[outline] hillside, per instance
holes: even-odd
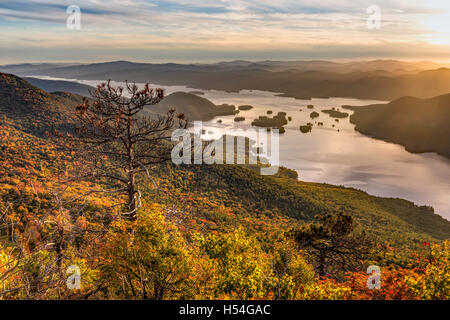
[[[373,105],[362,107],[345,107],[356,111],[350,118],[351,122],[356,125],[355,129],[364,134],[387,141],[403,145],[408,151],[417,153],[430,152],[435,152],[439,154],[450,158],[450,94],[447,94],[428,99],[419,99],[411,97],[404,97],[387,104]]]
[[[82,97],[62,92],[49,94],[12,75],[1,75],[0,158],[0,271],[3,277],[0,299],[193,299],[276,299],[279,292],[274,284],[279,274],[276,264],[289,272],[285,277],[288,294],[279,297],[285,299],[341,299],[377,298],[378,292],[362,295],[360,291],[366,288],[366,265],[374,263],[383,268],[383,274],[391,275],[395,284],[394,292],[387,297],[396,298],[412,275],[415,279],[431,266],[446,277],[448,261],[438,254],[448,252],[441,240],[450,238],[450,222],[433,213],[433,209],[425,206],[420,207],[401,199],[381,198],[350,188],[298,181],[296,172],[281,167],[277,176],[263,176],[255,172],[255,166],[219,165],[174,165],[169,161],[149,169],[150,179],[145,175],[136,176],[141,204],[135,221],[120,212],[127,205],[120,202],[125,194],[110,192],[117,189],[116,182],[99,178],[74,180],[74,174],[87,160],[63,142],[41,134],[42,128],[50,128],[66,122],[65,111]],[[312,226],[315,215],[328,215],[328,219],[342,217],[351,222],[352,235],[344,234],[349,225],[337,225],[337,230],[325,229],[343,239],[356,239],[369,250],[366,255],[348,256],[354,265],[348,267],[330,260],[326,261],[327,278],[320,278],[314,254],[295,245],[297,241],[290,232]],[[67,288],[66,268],[79,265],[83,276],[83,287],[75,292]],[[170,279],[162,282],[172,292],[145,296],[136,293],[135,288],[152,294],[161,282],[144,281],[143,274],[148,279]],[[324,237],[320,234],[319,241],[334,245],[328,234]],[[433,274],[421,281],[428,283],[434,279]],[[111,158],[102,156],[101,160],[110,165]],[[361,274],[364,282],[354,282]],[[144,282],[149,284],[144,291],[141,286]],[[427,257],[434,254],[432,264]],[[411,297],[422,297],[420,292]],[[214,108],[205,102],[205,107]]]
[[[185,192],[214,193],[214,198],[233,210],[244,207],[246,214],[261,212],[269,212],[271,216],[281,216],[301,222],[312,220],[316,214],[342,211],[346,211],[354,215],[369,228],[374,228],[374,232],[381,234],[391,239],[396,239],[398,232],[410,232],[418,234],[426,234],[430,237],[442,239],[450,236],[450,223],[426,208],[415,206],[411,203],[403,200],[376,198],[356,190],[326,185],[299,182],[295,179],[268,177],[261,176],[248,169],[237,166],[189,166],[162,170],[162,177],[170,171],[169,180],[188,173],[194,179],[187,184],[178,186]],[[41,137],[43,130],[63,123],[64,111],[71,105],[81,102],[81,97],[66,93],[49,94],[31,85],[18,77],[3,74],[1,78],[0,93],[1,100],[0,111],[7,119],[9,126]],[[188,93],[175,93],[166,97],[165,103],[155,108],[174,107],[196,119],[213,117],[218,107],[206,99]],[[431,99],[429,105],[440,105],[448,96]],[[168,187],[172,188],[177,185],[176,178]],[[371,109],[365,106],[362,110]]]
[[[87,97],[90,97],[90,92],[88,91],[96,88],[86,85],[75,82],[56,80],[47,80],[29,77],[25,77],[24,80],[37,87],[49,93],[58,92],[66,92]]]
[[[352,189],[321,184],[306,183],[297,181],[296,176],[286,169],[282,170],[284,177],[272,177],[262,176],[245,167],[235,166],[188,166],[174,167],[170,165],[159,171],[160,179],[169,181],[166,187],[187,193],[206,194],[232,210],[245,216],[259,213],[273,217],[282,217],[300,222],[311,221],[315,215],[343,211],[350,213],[359,219],[362,224],[378,235],[397,241],[399,233],[411,233],[418,239],[424,236],[439,239],[450,238],[450,222],[434,214],[428,207],[418,207],[408,201],[396,199],[387,199],[370,196],[363,192]],[[19,77],[2,74],[1,78],[0,93],[1,100],[0,111],[6,118],[3,124],[20,131],[31,133],[26,140],[35,139],[32,135],[42,137],[42,130],[64,123],[64,111],[73,104],[81,102],[81,97],[68,93],[60,92],[49,94],[31,85]],[[220,109],[208,100],[196,95],[178,92],[167,96],[160,105],[151,111],[165,111],[165,108],[174,107],[196,119],[212,118]],[[429,100],[428,106],[440,106],[450,95]],[[179,180],[180,176],[187,177],[181,185]],[[360,110],[372,110],[371,107],[364,107]],[[43,140],[36,143],[41,145]]]
[[[344,212],[355,217],[362,228],[383,243],[386,241],[399,250],[401,255],[414,250],[420,250],[422,242],[446,239],[450,238],[450,222],[434,214],[431,208],[416,206],[407,200],[376,197],[358,190],[330,185],[298,181],[295,174],[282,167],[280,176],[261,176],[249,168],[233,165],[177,166],[167,163],[152,173],[159,183],[157,191],[150,182],[145,195],[146,201],[156,201],[163,205],[172,206],[174,199],[190,199],[187,219],[180,223],[183,228],[189,230],[203,229],[212,232],[229,232],[242,225],[263,243],[269,244],[272,239],[278,237],[294,226],[313,221],[316,215]],[[0,181],[0,200],[13,199],[10,190],[29,184],[30,178],[35,179],[37,184],[49,184],[46,172],[63,159],[66,164],[71,162],[70,156],[58,153],[49,140],[17,130],[13,122],[0,120],[0,126],[3,132],[0,136],[0,172],[3,177]],[[178,205],[186,211],[186,204],[181,200]]]
[[[314,220],[314,216],[330,213],[345,212],[354,216],[366,230],[382,239],[406,248],[420,246],[420,240],[429,237],[437,239],[447,239],[450,235],[450,222],[435,214],[431,208],[418,206],[408,201],[400,199],[375,197],[359,190],[325,184],[302,182],[288,175],[289,170],[283,169],[281,176],[262,176],[249,169],[242,166],[231,165],[211,166],[180,166],[174,167],[169,163],[159,171],[163,181],[167,181],[165,185],[168,189],[200,195],[232,209],[237,215],[255,217],[255,222],[259,219],[268,220],[280,217],[287,219],[293,223],[300,223]],[[221,217],[214,217],[205,213],[208,219],[220,224]],[[185,177],[182,181],[178,180],[180,176]]]
[[[242,61],[214,64],[157,64],[135,63],[124,61],[68,66],[50,66],[39,68],[35,65],[29,68],[29,72],[23,71],[27,68],[23,66],[1,66],[0,70],[11,72],[18,71],[18,75],[41,75],[66,78],[73,78],[89,80],[108,79],[119,81],[130,79],[139,82],[149,82],[161,85],[186,85],[199,89],[212,89],[238,92],[243,89],[272,91],[286,96],[304,99],[334,97],[350,97],[366,99],[393,100],[405,96],[414,96],[420,98],[427,98],[447,93],[449,88],[450,70],[431,63],[416,64],[403,62],[378,60],[374,61],[341,64],[323,61],[277,62],[262,62],[254,63]]]
[[[47,243],[62,234],[66,243],[64,249],[64,268],[75,262],[69,254],[76,250],[75,263],[83,262],[82,267],[92,279],[84,288],[94,299],[110,299],[110,297],[95,290],[99,284],[120,296],[122,290],[113,291],[117,277],[114,262],[129,268],[138,258],[145,263],[169,260],[171,266],[181,263],[187,268],[192,268],[192,276],[189,280],[189,286],[209,287],[187,298],[211,299],[220,275],[226,276],[232,272],[237,281],[254,281],[254,266],[269,269],[278,253],[289,249],[285,232],[312,220],[315,214],[346,212],[355,217],[361,229],[374,238],[376,247],[387,251],[376,258],[376,264],[384,267],[382,271],[422,266],[424,262],[416,257],[429,255],[423,244],[450,237],[450,223],[435,215],[427,208],[416,207],[408,201],[373,197],[356,190],[321,184],[305,183],[286,177],[263,177],[246,168],[235,166],[190,166],[174,167],[168,163],[151,174],[156,178],[158,190],[149,183],[142,201],[151,204],[144,207],[141,216],[146,217],[147,210],[160,210],[160,214],[149,215],[150,222],[135,222],[141,226],[135,234],[147,236],[141,241],[125,242],[127,250],[135,250],[145,245],[138,255],[132,255],[129,262],[124,257],[123,246],[110,244],[127,240],[128,235],[115,228],[105,235],[104,229],[114,215],[107,206],[118,200],[109,195],[99,199],[96,195],[76,206],[71,202],[68,210],[54,209],[54,189],[56,182],[50,172],[58,164],[71,164],[71,154],[58,152],[49,141],[21,132],[0,119],[0,209],[18,222],[15,234],[27,240],[35,257],[46,257],[51,254],[51,260],[44,260],[43,265],[52,267],[58,252],[49,248],[33,250],[34,246]],[[310,270],[308,283],[304,284],[302,278],[291,285],[315,286],[329,290],[330,285],[314,275],[311,261],[303,257],[301,266],[293,271],[294,275]],[[217,271],[214,252],[226,252],[234,258]],[[88,190],[83,186],[72,186],[67,198],[77,198]],[[345,285],[354,288],[348,298],[358,298],[358,286],[350,281],[333,285],[338,288]],[[0,252],[8,254],[8,234],[2,231],[0,241]],[[67,229],[43,229],[44,224],[62,221]],[[202,250],[205,239],[213,251],[212,255],[205,255]],[[35,260],[22,264],[11,274],[19,274]],[[12,287],[16,278],[6,275],[6,288]],[[273,295],[264,291],[259,296],[265,299],[273,299]],[[193,251],[188,255],[180,255],[178,251],[185,248]],[[149,267],[155,273],[168,275],[157,269],[151,263]],[[323,299],[323,294],[298,298]],[[170,273],[182,279],[185,275],[176,270]],[[183,300],[192,291],[182,288]],[[85,294],[79,296],[68,295],[70,299],[85,299]],[[441,271],[442,263],[439,259],[433,266]],[[99,262],[104,256],[110,259],[99,266]],[[296,259],[303,252],[287,251],[295,254]],[[105,278],[112,267],[112,278]],[[66,288],[66,277],[59,287]],[[230,298],[239,298],[231,291]],[[46,290],[50,300],[52,291]],[[406,269],[407,275],[411,275],[410,269]],[[395,278],[396,284],[403,279]],[[364,284],[367,277],[363,272]],[[46,237],[38,238],[41,233]]]
[[[80,96],[67,93],[50,94],[34,86],[22,79],[13,75],[0,73],[0,116],[4,116],[13,121],[15,127],[26,132],[36,134],[42,136],[46,131],[65,126],[67,121],[67,112],[70,107],[80,102]]]

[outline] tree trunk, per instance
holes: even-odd
[[[325,261],[325,256],[323,252],[321,252],[319,258],[319,266],[318,271],[319,275],[321,278],[325,276],[325,268],[326,270]]]
[[[132,220],[136,219],[137,215],[137,205],[135,197],[136,192],[135,183],[135,176],[133,171],[129,171],[128,191],[128,205],[129,211],[131,214],[129,215]]]

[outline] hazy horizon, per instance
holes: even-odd
[[[81,65],[96,64],[120,62],[140,63],[149,64],[168,64],[172,63],[177,64],[191,64],[195,65],[208,64],[231,63],[234,62],[243,61],[252,63],[275,62],[280,62],[284,63],[293,62],[327,62],[339,64],[352,63],[359,63],[379,61],[394,61],[419,64],[424,63],[433,63],[441,65],[445,67],[450,67],[450,60],[431,60],[406,59],[384,58],[360,59],[244,59],[240,59],[239,58],[226,60],[219,59],[203,60],[194,60],[190,61],[186,60],[129,60],[125,59],[111,60],[85,61],[53,61],[47,60],[23,61],[19,61],[12,63],[8,63],[0,59],[0,66],[6,66],[28,64],[32,65],[45,64],[66,64]]]

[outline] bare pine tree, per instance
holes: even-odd
[[[150,178],[150,172],[154,166],[170,159],[170,133],[175,124],[185,129],[187,122],[183,114],[176,115],[173,109],[162,115],[152,115],[147,112],[146,107],[154,105],[161,101],[164,97],[163,89],[151,89],[147,83],[143,89],[134,84],[126,83],[125,87],[112,87],[109,81],[98,86],[91,93],[92,99],[84,99],[82,104],[77,105],[75,115],[76,126],[74,135],[69,135],[75,156],[79,158],[80,168],[84,168],[77,176],[81,179],[95,180],[97,182],[108,180],[114,182],[115,188],[109,191],[123,194],[127,200],[126,211],[122,214],[134,219],[140,205],[140,193],[136,184],[136,177],[141,174],[145,174]]]

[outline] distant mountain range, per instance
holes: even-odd
[[[254,62],[242,61],[225,62],[213,64],[176,64],[172,63],[160,64],[138,63],[123,61],[78,65],[30,64],[0,66],[0,71],[8,72],[24,76],[48,76],[52,77],[91,80],[105,80],[149,82],[161,85],[185,85],[200,89],[213,89],[229,91],[239,91],[243,89],[272,91],[286,96],[305,99],[316,97],[348,97],[387,100],[393,100],[405,96],[414,96],[420,98],[428,98],[450,92],[450,70],[432,62],[415,63],[390,60],[375,60],[375,61],[341,63],[325,61],[293,61],[289,62],[271,61]]]
[[[417,153],[430,152],[434,152],[450,158],[450,94],[446,94],[428,99],[421,99],[410,97],[404,97],[387,104],[371,105],[363,107],[344,107],[355,110],[354,114],[350,117],[350,121],[356,125],[355,129],[365,134],[383,140],[400,144],[406,147],[408,151]]]
[[[88,72],[93,68],[97,68],[97,71],[127,70],[141,68],[163,71],[185,70],[198,71],[215,71],[234,70],[257,69],[272,71],[280,71],[295,70],[302,71],[311,70],[341,73],[377,71],[400,72],[416,72],[448,66],[446,65],[433,62],[412,62],[393,60],[356,61],[339,63],[330,61],[320,60],[278,61],[267,60],[255,62],[243,60],[236,60],[223,62],[207,64],[188,64],[166,63],[159,64],[145,63],[137,63],[126,61],[116,61],[100,63],[83,64],[77,63],[39,63],[13,64],[0,66],[0,70],[8,70],[17,74],[33,73],[40,72],[58,72],[62,70],[77,70],[83,73]]]

